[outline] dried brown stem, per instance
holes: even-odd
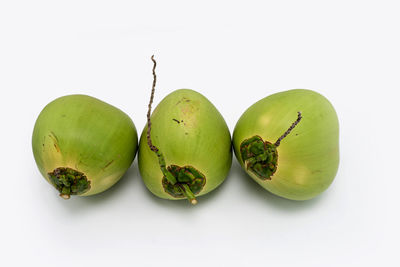
[[[157,153],[158,152],[158,148],[153,145],[151,139],[151,122],[150,118],[151,114],[151,106],[153,102],[155,90],[156,82],[157,79],[155,71],[157,63],[156,62],[154,58],[154,54],[153,56],[152,54],[151,59],[153,62],[153,67],[152,71],[153,75],[153,81],[151,94],[150,101],[148,105],[147,122],[148,125],[147,130],[147,142],[151,150]]]
[[[302,118],[301,112],[298,112],[298,117],[296,121],[292,124],[284,134],[280,137],[278,139],[275,143],[274,145],[277,147],[279,146],[281,141],[290,133],[301,120]]]

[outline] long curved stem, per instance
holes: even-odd
[[[154,55],[152,55],[151,59],[153,62],[153,67],[152,71],[153,75],[153,81],[150,99],[148,106],[147,119],[147,125],[148,123],[147,132],[147,142],[151,150],[156,153],[160,150],[157,147],[152,144],[151,135],[151,118],[150,120],[151,114],[151,108],[154,98],[155,89],[157,77],[155,71],[157,63],[156,62],[154,58]]]
[[[153,81],[150,99],[148,106],[147,119],[147,142],[150,149],[157,155],[160,167],[161,170],[163,174],[170,183],[174,184],[177,182],[175,177],[166,169],[166,166],[164,157],[162,153],[157,147],[153,145],[151,138],[151,118],[150,120],[151,114],[151,108],[154,98],[155,89],[156,83],[157,78],[155,70],[157,64],[154,58],[154,55],[152,55],[151,59],[153,62],[153,67],[152,71],[153,75]]]

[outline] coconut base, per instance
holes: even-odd
[[[247,170],[251,171],[254,174],[259,178],[263,180],[271,180],[271,176],[275,173],[277,169],[278,153],[276,148],[277,146],[267,141],[264,142],[260,136],[257,135],[243,141],[240,146],[240,150],[241,156]]]
[[[79,195],[84,193],[88,191],[91,187],[91,183],[84,174],[71,168],[65,167],[58,167],[53,172],[47,173],[50,181],[56,189],[60,192],[60,196],[65,199],[69,199],[71,195]]]
[[[206,177],[199,171],[192,166],[188,166],[180,167],[176,165],[171,165],[167,167],[167,171],[174,176],[176,180],[176,184],[173,184],[164,176],[162,180],[162,184],[165,191],[172,196],[176,198],[184,198],[193,199],[195,202],[194,195],[199,193],[204,187],[206,183]],[[192,194],[193,196],[191,196],[188,198],[188,194]],[[197,204],[197,200],[196,203],[191,204]]]

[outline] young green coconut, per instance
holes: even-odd
[[[188,199],[192,205],[197,203],[196,196],[204,195],[219,186],[225,179],[230,169],[232,160],[231,139],[230,133],[226,123],[222,116],[209,100],[199,93],[192,90],[184,89],[174,91],[163,99],[151,115],[151,105],[153,101],[156,82],[156,76],[155,71],[156,63],[153,57],[153,74],[154,78],[147,117],[148,121],[147,125],[143,130],[140,141],[138,159],[140,172],[146,186],[152,193],[161,198],[175,200]]]
[[[130,166],[136,154],[138,142],[136,129],[130,117],[117,108],[95,98],[84,95],[69,95],[58,98],[47,105],[41,112],[35,124],[32,139],[32,147],[36,163],[43,177],[59,191],[62,198],[69,199],[71,195],[87,196],[99,193],[109,188],[118,181]]]
[[[311,90],[295,89],[271,95],[257,102],[247,109],[236,124],[233,135],[233,144],[236,157],[248,175],[264,188],[276,195],[293,200],[305,200],[313,198],[327,189],[332,182],[337,172],[339,161],[339,127],[337,115],[332,105],[325,97]]]

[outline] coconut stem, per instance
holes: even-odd
[[[293,122],[293,123],[284,134],[280,137],[278,139],[275,143],[275,147],[278,147],[279,146],[281,141],[292,131],[301,120],[302,118],[301,112],[298,112],[298,116],[295,122]]]
[[[160,168],[163,174],[170,183],[174,184],[177,182],[175,177],[166,169],[166,166],[164,157],[162,153],[157,147],[152,144],[151,135],[151,119],[150,121],[151,113],[151,107],[153,102],[155,90],[156,82],[157,78],[155,70],[156,68],[156,64],[157,64],[154,58],[154,54],[153,56],[152,54],[151,59],[153,62],[153,70],[152,68],[153,80],[151,94],[150,100],[148,105],[147,120],[148,127],[147,128],[147,142],[150,149],[157,155],[159,163]]]
[[[194,194],[192,192],[187,184],[181,183],[180,182],[179,186],[182,192],[192,205],[196,205],[197,203],[197,201]]]
[[[153,80],[151,94],[150,100],[148,105],[147,120],[148,127],[147,130],[147,142],[151,150],[156,153],[160,150],[157,147],[152,144],[151,135],[151,122],[150,118],[151,114],[151,107],[153,102],[155,90],[156,83],[157,77],[155,71],[157,63],[156,62],[154,58],[154,54],[153,56],[152,54],[151,59],[153,62],[153,67],[152,71],[153,75]]]

